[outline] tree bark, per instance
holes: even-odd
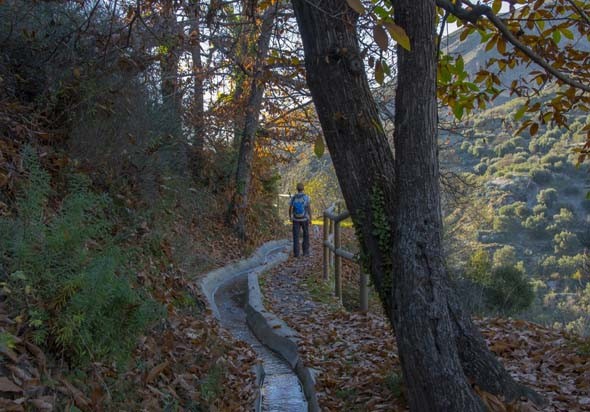
[[[268,7],[263,14],[259,37],[257,42],[254,72],[250,82],[250,88],[244,118],[243,128],[240,140],[240,147],[237,160],[236,187],[229,209],[229,220],[235,223],[236,233],[240,239],[246,239],[246,212],[248,204],[248,196],[250,188],[256,136],[259,123],[259,119],[265,87],[264,68],[263,70],[264,61],[268,54],[274,21],[279,7],[279,3]]]
[[[411,411],[483,411],[485,406],[470,386],[472,381],[493,393],[513,398],[520,388],[489,351],[474,325],[461,309],[449,283],[442,256],[440,197],[437,143],[435,19],[435,0],[398,0],[395,5],[396,22],[405,29],[411,40],[412,52],[398,48],[398,87],[396,97],[394,156],[382,128],[375,103],[370,92],[360,53],[355,26],[357,15],[347,5],[346,0],[292,0],[303,41],[308,83],[346,203],[354,222],[361,245],[363,262],[368,268],[396,335]]]
[[[200,19],[200,1],[197,0],[188,4],[186,10],[188,15],[192,20],[190,24],[190,50],[192,62],[193,82],[193,97],[191,115],[191,120],[194,136],[192,140],[194,150],[198,159],[202,155],[204,144],[204,91],[203,86],[204,82],[203,71],[203,67],[201,57],[201,32],[199,23]]]
[[[161,78],[161,87],[163,106],[173,121],[177,130],[181,131],[181,118],[182,96],[179,83],[178,70],[178,64],[179,60],[178,53],[179,40],[178,35],[178,26],[175,13],[173,0],[165,0],[162,5],[162,25],[161,32],[163,44],[166,50],[162,54],[160,58]]]

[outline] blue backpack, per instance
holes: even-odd
[[[306,198],[305,194],[296,194],[293,199],[292,205],[293,207],[293,217],[296,219],[302,219],[306,218],[306,209],[305,211],[306,203]]]

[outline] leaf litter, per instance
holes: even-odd
[[[365,314],[347,311],[332,296],[314,294],[314,288],[325,283],[322,279],[321,244],[317,238],[312,243],[315,254],[308,260],[292,258],[263,277],[262,287],[268,309],[274,312],[299,334],[299,351],[305,364],[317,371],[316,386],[321,409],[325,411],[407,411],[396,344],[388,321],[378,307]],[[522,320],[493,318],[473,319],[492,350],[516,380],[538,391],[549,402],[542,410],[525,400],[507,404],[503,399],[474,387],[490,411],[590,411],[590,340]],[[344,288],[357,280],[354,265],[344,265]]]

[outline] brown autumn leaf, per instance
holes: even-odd
[[[14,401],[13,400],[0,398],[0,410],[4,411],[5,412],[24,412],[25,410],[22,404],[18,403]]]
[[[25,341],[25,345],[27,350],[36,358],[38,363],[41,370],[41,371],[45,371],[47,363],[47,361],[45,355],[41,349],[37,346],[29,341]]]
[[[147,375],[145,381],[146,383],[150,383],[167,368],[170,364],[168,360],[166,360],[153,368]]]
[[[43,397],[30,400],[29,403],[36,408],[41,411],[53,411],[53,405],[55,401],[51,396],[47,396]]]
[[[493,412],[507,412],[506,406],[502,400],[496,396],[479,388],[476,385],[475,391],[480,397],[484,403],[487,407],[488,411]]]
[[[6,392],[19,393],[23,392],[23,389],[12,381],[6,377],[2,376],[1,378],[0,376],[0,392]]]
[[[375,41],[380,48],[381,50],[386,51],[388,47],[388,38],[387,33],[383,27],[378,24],[374,26],[373,37]]]
[[[79,389],[74,386],[64,378],[60,378],[59,380],[64,386],[61,391],[71,396],[73,399],[77,407],[81,409],[86,410],[90,409],[90,405],[91,403],[89,399]]]
[[[363,15],[366,11],[365,8],[360,0],[346,0],[350,8],[351,8],[359,14]]]

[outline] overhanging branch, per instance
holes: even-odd
[[[473,4],[467,0],[463,1],[457,1],[453,4],[450,0],[436,0],[436,4],[440,7],[464,21],[476,24],[479,19],[484,16],[495,26],[505,39],[548,73],[564,83],[573,87],[584,91],[590,93],[590,86],[582,83],[570,77],[551,66],[547,61],[528,47],[517,38],[497,15],[492,11],[491,7],[481,4]],[[461,7],[464,2],[469,8]]]

